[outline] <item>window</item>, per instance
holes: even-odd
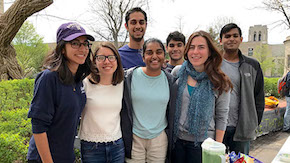
[[[259,32],[258,41],[261,41],[261,31]]]
[[[256,32],[254,32],[254,36],[253,41],[256,41]]]
[[[248,48],[248,56],[253,56],[253,48]]]

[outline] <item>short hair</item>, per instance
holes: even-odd
[[[146,40],[143,45],[143,58],[145,53],[145,52],[147,48],[147,46],[149,43],[153,43],[154,42],[158,43],[164,52],[164,56],[165,54],[165,46],[164,45],[159,39],[155,38],[151,38],[147,40]]]
[[[242,36],[242,32],[240,28],[237,24],[233,23],[228,23],[230,24],[226,24],[221,30],[220,35],[220,39],[222,39],[223,34],[224,34],[235,28],[237,28],[239,32],[240,38]]]
[[[93,58],[92,66],[97,70],[97,73],[91,73],[89,77],[89,79],[93,84],[97,84],[100,82],[100,78],[99,71],[97,68],[96,62],[96,58],[98,51],[102,48],[107,48],[111,50],[114,54],[116,56],[117,62],[117,68],[115,72],[113,74],[112,85],[116,85],[122,82],[124,78],[124,73],[121,61],[121,58],[118,52],[118,51],[114,45],[110,42],[101,42],[97,47],[94,53]]]
[[[181,41],[185,46],[185,36],[181,33],[177,31],[173,31],[175,32],[171,32],[168,36],[166,40],[166,46],[168,46],[169,42],[172,40],[177,41]]]
[[[125,17],[126,24],[128,25],[129,17],[130,19],[130,14],[134,13],[135,12],[141,12],[144,16],[145,21],[147,22],[147,16],[146,12],[139,7],[134,7],[136,8],[133,8],[127,11]]]

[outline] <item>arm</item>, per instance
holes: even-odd
[[[216,129],[216,134],[215,132],[216,136],[215,140],[219,142],[223,142],[223,139],[225,132],[226,131],[222,130]]]
[[[38,134],[33,134],[36,146],[40,156],[43,163],[53,163],[52,157],[50,152],[47,136],[46,132]]]
[[[257,68],[257,73],[255,82],[254,95],[257,115],[258,117],[258,125],[259,125],[262,119],[263,113],[264,113],[265,103],[264,86],[264,79],[262,71],[259,64],[258,70]]]
[[[215,133],[216,135],[215,140],[222,143],[224,135],[226,129],[228,116],[229,109],[230,95],[230,91],[226,92],[224,92],[216,99],[215,108]]]

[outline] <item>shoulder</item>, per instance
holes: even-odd
[[[176,66],[172,69],[171,74],[175,77],[177,77],[179,71],[182,65],[178,65]]]
[[[255,70],[261,69],[260,64],[255,58],[250,57],[243,55],[241,56],[244,61],[244,63],[245,63],[251,66],[255,69],[257,69]]]
[[[54,71],[51,71],[47,69],[43,71],[38,74],[35,80],[35,83],[43,81],[52,81],[59,80],[58,73]]]
[[[129,46],[127,44],[118,49],[119,52],[128,51],[129,50]]]

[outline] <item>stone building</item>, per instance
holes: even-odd
[[[287,48],[285,48],[286,44],[286,42],[288,46],[290,46],[290,37],[288,41],[289,42],[286,41],[282,44],[268,44],[268,30],[266,25],[254,25],[249,28],[248,41],[249,42],[244,42],[240,45],[240,49],[244,55],[253,56],[254,52],[254,51],[258,46],[262,46],[264,44],[268,45],[270,53],[270,56],[273,57],[273,61],[275,65],[274,71],[269,70],[266,72],[264,72],[264,76],[269,77],[278,77],[282,75],[283,75],[283,68],[285,73],[289,67],[290,70],[290,56],[289,51],[290,53],[290,47],[289,47],[288,47],[289,62],[289,66],[285,59],[286,58],[286,50]],[[284,65],[284,68],[280,66],[282,65],[280,64]]]

